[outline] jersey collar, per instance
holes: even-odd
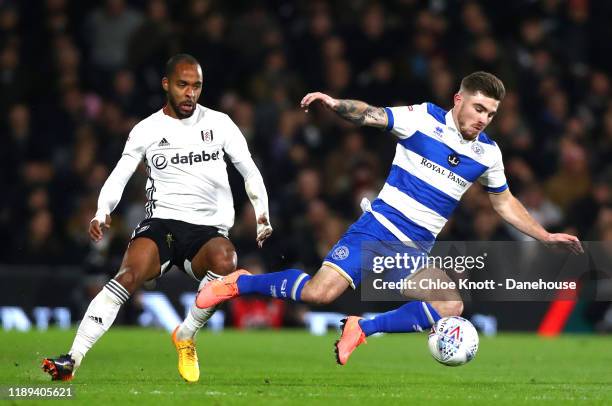
[[[183,119],[180,120],[181,124],[183,124],[186,126],[193,126],[199,119],[201,112],[202,109],[200,105],[196,103],[196,105],[193,113],[190,117]]]
[[[166,117],[171,120],[177,120],[182,124],[186,126],[192,126],[198,122],[200,118],[201,114],[203,114],[204,110],[204,109],[201,105],[197,104],[196,105],[195,109],[193,113],[190,117],[183,119],[175,119],[165,113],[163,109],[162,110],[162,114]]]

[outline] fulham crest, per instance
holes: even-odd
[[[208,144],[212,142],[213,140],[213,130],[202,130],[201,133],[201,137],[204,143]]]

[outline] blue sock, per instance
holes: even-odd
[[[288,298],[297,301],[301,301],[301,292],[306,282],[312,278],[309,275],[298,269],[288,269],[283,271],[265,274],[255,275],[242,275],[237,280],[237,284],[240,295],[254,293],[277,298]]]
[[[428,303],[419,301],[414,301],[403,305],[397,309],[383,313],[371,319],[366,320],[362,318],[359,323],[366,336],[381,332],[393,333],[406,332],[416,332],[425,330],[431,327],[435,322],[441,318],[434,308]]]

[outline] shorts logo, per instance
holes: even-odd
[[[135,234],[138,234],[147,230],[148,228],[149,230],[150,225],[145,225],[141,227],[136,229]]]
[[[157,154],[152,156],[151,161],[153,165],[156,169],[161,169],[159,170],[166,168],[166,167],[168,163],[167,158],[162,154]]]
[[[347,258],[349,256],[350,252],[348,247],[346,246],[339,246],[334,250],[332,254],[332,258],[336,260],[343,260]]]
[[[482,155],[484,153],[483,149],[481,145],[477,143],[473,143],[471,149],[472,147],[472,151],[478,155]]]
[[[212,142],[213,140],[213,130],[202,130],[201,133],[201,137],[204,143],[208,144]]]

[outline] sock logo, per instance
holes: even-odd
[[[101,317],[90,315],[89,318],[90,319],[96,323],[100,325],[102,325],[103,324],[102,319]]]
[[[284,279],[281,285],[281,296],[283,297],[287,297],[286,293],[287,279]]]
[[[271,296],[276,298],[277,297],[276,290],[276,286],[271,284],[270,289]]]

